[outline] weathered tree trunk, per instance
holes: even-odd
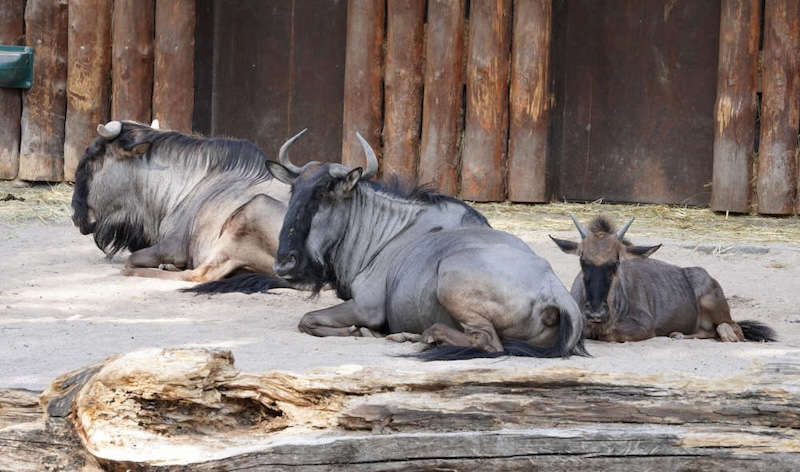
[[[418,176],[421,183],[432,182],[442,192],[449,195],[456,195],[458,191],[459,144],[462,120],[463,84],[462,59],[465,16],[464,0],[428,0],[427,34],[425,60],[425,78],[422,132],[418,170]]]
[[[64,180],[74,180],[75,173],[80,157],[85,149],[97,136],[95,130],[97,125],[108,121],[110,101],[111,43],[111,0],[71,0],[69,4],[69,20],[68,49],[69,65],[67,83],[67,105],[64,148]]]
[[[387,24],[385,86],[384,146],[383,173],[388,174],[395,174],[415,180],[419,153],[419,131],[422,112],[422,48],[423,44],[425,0],[389,0],[387,4]]]
[[[34,48],[34,77],[33,86],[23,93],[19,174],[20,179],[32,181],[63,181],[64,162],[63,158],[64,146],[64,132],[66,108],[67,50],[67,0],[27,0],[25,14],[26,34],[25,43]]]
[[[19,165],[21,102],[21,91],[17,89],[0,88],[0,179],[13,179],[17,176]],[[24,38],[23,31],[24,0],[0,0],[0,44],[12,45],[21,44]]]
[[[26,392],[0,392],[0,470],[41,470],[46,461],[91,469],[99,464],[108,470],[223,470],[253,468],[260,470],[393,470],[448,468],[467,470],[595,469],[612,470],[734,470],[757,466],[765,470],[796,470],[800,465],[800,418],[797,364],[775,363],[744,375],[707,379],[675,373],[654,376],[608,373],[571,368],[554,368],[414,371],[349,366],[308,375],[272,372],[259,375],[243,374],[234,368],[230,352],[195,349],[154,349],[128,354],[60,377],[41,395],[39,404]]]
[[[758,166],[758,212],[764,214],[789,214],[795,211],[795,200],[798,184],[797,155],[798,132],[800,125],[800,4],[795,0],[767,0],[765,4],[764,41],[762,56],[762,102],[761,125]]]
[[[753,162],[753,151],[756,113],[756,82],[758,62],[759,18],[760,0],[723,0],[721,6],[720,35],[717,92],[715,111],[713,179],[711,206],[714,211],[727,211],[747,213],[749,209]]]
[[[371,145],[380,159],[382,152],[381,145],[382,109],[382,54],[385,10],[383,1],[363,0],[349,0],[348,4],[344,94],[342,164],[352,167],[364,167],[363,151],[355,133],[359,132]]]
[[[112,39],[113,45],[112,54],[112,96],[111,119],[136,121],[149,124],[151,119],[151,108],[153,85],[153,47],[154,25],[154,0],[115,0],[112,19]]]
[[[518,0],[514,6],[510,98],[510,120],[508,166],[508,199],[517,202],[547,202],[546,185],[546,169],[548,149],[549,104],[549,54],[551,39],[552,0]]]
[[[194,101],[194,48],[195,26],[195,0],[156,0],[155,27],[156,36],[153,99],[153,118],[159,120],[162,128],[191,133]]]
[[[508,83],[511,0],[471,2],[467,71],[467,90],[466,117],[461,174],[461,197],[467,200],[484,201],[502,201],[505,196],[504,184],[506,143],[508,116]]]

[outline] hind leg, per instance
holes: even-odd
[[[245,268],[254,272],[273,274],[272,267],[277,246],[277,236],[279,229],[273,220],[264,215],[274,215],[278,202],[264,195],[258,195],[232,213],[221,229],[219,237],[212,247],[209,255],[194,269],[175,272],[150,268],[160,265],[145,265],[138,263],[130,263],[123,271],[124,275],[196,282],[208,282],[221,279],[238,269]],[[142,252],[148,250],[141,250],[130,257],[143,252],[134,262],[141,260],[151,263],[156,259],[161,263],[168,262],[163,257],[157,258],[158,251]]]
[[[715,337],[724,342],[735,342],[744,341],[744,336],[740,326],[732,320],[729,306],[719,283],[708,274],[704,269],[697,267],[683,269],[691,283],[698,301],[699,317],[699,323],[698,332],[703,330],[717,333]]]
[[[488,294],[475,292],[481,289],[469,289],[468,284],[456,283],[448,283],[446,276],[440,282],[437,291],[437,297],[439,302],[462,327],[463,332],[439,323],[433,325],[423,333],[423,339],[429,339],[448,344],[459,346],[471,346],[489,352],[500,352],[504,350],[499,337],[491,320],[492,314],[503,308]]]

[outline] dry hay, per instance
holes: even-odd
[[[715,213],[708,209],[674,206],[643,204],[609,204],[598,201],[590,203],[561,203],[539,204],[485,203],[473,205],[480,211],[485,214],[495,228],[511,232],[532,231],[562,232],[575,230],[567,214],[572,213],[585,223],[595,216],[601,214],[608,215],[619,224],[631,216],[636,216],[635,231],[637,235],[656,235],[681,239],[706,240],[726,240],[764,242],[800,242],[800,220],[797,216],[785,217],[764,217],[749,215],[728,215]],[[45,222],[68,222],[71,215],[70,203],[73,187],[67,184],[36,184],[26,187],[18,187],[12,182],[0,180],[0,223],[13,224],[34,220]],[[13,199],[2,201],[10,194],[25,201]]]
[[[72,186],[63,183],[55,184],[32,184],[28,186],[17,186],[15,182],[5,181],[0,181],[0,223],[9,224],[15,224],[32,220],[38,220],[44,222],[66,222],[70,220],[71,212],[70,204],[72,195]]]
[[[647,204],[609,204],[598,201],[590,203],[573,203],[527,204],[495,203],[475,204],[476,208],[486,216],[495,228],[511,232],[530,231],[576,231],[567,214],[572,213],[585,225],[594,217],[601,214],[607,215],[619,225],[632,216],[636,218],[634,228],[637,235],[655,235],[677,239],[750,241],[755,242],[800,242],[800,220],[797,216],[783,217],[765,217],[750,215],[729,215],[716,213],[706,208],[700,208]]]

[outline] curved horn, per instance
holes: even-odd
[[[622,240],[625,234],[633,222],[635,217],[631,217],[625,224],[621,229],[616,232],[616,237],[620,240]]]
[[[160,129],[160,124],[158,119],[153,119],[155,120],[152,120],[150,127],[157,130]]]
[[[284,143],[280,148],[278,157],[280,163],[290,171],[296,174],[301,174],[302,168],[295,165],[291,163],[288,157],[287,152],[288,147],[298,138],[307,131],[307,127],[286,141]]]
[[[111,121],[104,125],[100,123],[97,127],[97,131],[99,135],[107,139],[113,139],[120,135],[122,125],[120,121]]]
[[[356,131],[356,135],[361,144],[366,156],[366,169],[362,175],[361,180],[368,180],[376,176],[378,171],[378,161],[374,151],[366,140]]]
[[[570,213],[569,215],[576,227],[582,239],[586,238],[588,234],[588,232],[584,226],[580,223],[574,215],[574,214]]]

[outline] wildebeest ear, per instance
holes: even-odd
[[[280,163],[271,160],[267,160],[266,164],[269,171],[272,175],[280,181],[287,184],[292,185],[298,176],[292,172]]]
[[[663,244],[659,244],[654,246],[624,246],[627,253],[633,256],[645,258],[648,257],[658,250]]]
[[[549,235],[548,235],[553,241],[564,253],[571,254],[577,254],[578,243],[572,241],[555,238]]]
[[[363,173],[363,169],[361,167],[357,167],[347,173],[341,181],[340,185],[336,189],[346,194],[352,191],[359,181]]]

